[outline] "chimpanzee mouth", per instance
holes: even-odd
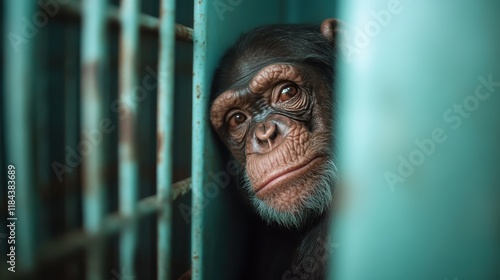
[[[271,172],[267,179],[264,180],[254,188],[254,191],[257,196],[265,196],[264,192],[265,193],[275,187],[294,179],[297,179],[302,177],[311,170],[313,170],[325,160],[322,156],[318,156],[313,158],[309,161],[305,161],[304,163],[282,170],[275,171]]]

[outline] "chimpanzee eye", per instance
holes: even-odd
[[[245,122],[247,118],[246,115],[241,112],[238,112],[231,114],[228,119],[228,123],[230,128],[234,128]]]
[[[282,102],[284,102],[292,98],[298,94],[299,92],[298,86],[290,84],[285,86],[280,89],[279,97],[279,101]]]

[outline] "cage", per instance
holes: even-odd
[[[2,44],[0,150],[2,176],[0,245],[1,279],[255,279],[269,265],[256,254],[281,237],[284,229],[266,226],[237,199],[239,192],[234,188],[236,167],[222,157],[223,153],[208,124],[209,91],[213,72],[223,53],[241,34],[257,26],[275,23],[320,23],[324,18],[339,17],[346,22],[346,36],[338,47],[341,53],[337,88],[340,97],[338,158],[344,167],[349,197],[355,198],[331,231],[339,240],[330,262],[330,279],[499,279],[500,248],[498,241],[498,147],[499,65],[499,3],[487,0],[460,3],[401,0],[354,1],[246,0],[149,1],[129,0],[43,0],[37,1],[2,1]],[[268,259],[286,258],[291,252],[282,237],[284,252],[264,251]],[[307,273],[298,273],[287,279],[307,279]],[[469,111],[456,114],[456,103]]]
[[[12,166],[16,179],[15,207],[9,208],[7,193],[2,191],[2,205],[11,210],[16,221],[16,242],[15,273],[10,273],[4,261],[2,265],[2,279],[134,279],[176,279],[190,270],[193,279],[237,279],[244,269],[245,232],[250,226],[240,218],[246,211],[230,199],[232,194],[216,176],[229,171],[218,155],[218,149],[207,128],[207,92],[215,65],[224,51],[241,33],[259,25],[283,22],[315,22],[334,13],[334,1],[318,1],[313,5],[298,1],[94,1],[51,0],[35,1],[3,2],[3,54],[2,83],[4,90],[2,105],[2,169]],[[304,8],[314,10],[317,15],[301,13]],[[2,241],[2,253],[11,247]],[[321,3],[325,8],[317,9]]]

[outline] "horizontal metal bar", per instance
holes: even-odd
[[[153,16],[145,14],[139,14],[139,25],[141,30],[148,32],[158,33],[159,27],[159,19]],[[61,5],[61,16],[80,20],[82,11],[81,5],[77,3],[72,3],[74,4]],[[188,42],[192,42],[193,34],[193,29],[189,27],[180,24],[176,24],[175,28],[176,30],[176,40],[181,41]],[[107,15],[109,23],[119,27],[121,26],[120,21],[120,15],[119,8],[114,6],[109,6]]]
[[[182,196],[188,192],[190,189],[191,191],[191,178],[188,178],[177,182],[172,185],[172,200],[176,200],[178,197]]]
[[[176,34],[176,39],[180,41],[192,42],[193,40],[193,29],[180,24],[175,24]]]
[[[136,221],[146,216],[161,210],[164,201],[159,201],[157,196],[153,195],[140,200],[137,206],[137,212],[133,215],[124,216],[117,212],[109,215],[105,218],[104,227],[103,231],[93,234],[89,234],[81,230],[74,230],[55,240],[47,243],[41,246],[38,258],[42,263],[49,263],[60,259],[78,250],[85,248],[99,239],[104,236],[111,235],[118,232],[132,224]],[[191,177],[172,184],[172,194],[171,199],[175,200],[188,192],[191,187]]]
[[[165,199],[159,200],[157,195],[153,195],[145,198],[139,201],[137,207],[137,211],[135,215],[129,215],[125,216],[118,213],[114,213],[109,215],[106,223],[105,229],[105,233],[110,234],[120,231],[122,228],[126,227],[135,220],[136,220],[153,213],[159,211],[163,205],[166,201]],[[173,191],[172,200],[173,200],[189,191],[191,182],[191,177],[182,181],[176,183],[172,185]]]

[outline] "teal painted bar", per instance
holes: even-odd
[[[33,77],[32,66],[33,54],[37,31],[29,28],[26,19],[31,19],[35,11],[35,3],[28,1],[6,1],[4,6],[5,30],[5,44],[4,95],[5,101],[4,106],[5,118],[4,123],[5,125],[7,163],[15,166],[16,198],[15,196],[16,207],[15,216],[7,216],[18,219],[6,221],[16,223],[16,271],[29,271],[35,268],[35,252],[36,248],[35,241],[36,228],[34,226],[34,199],[35,189],[34,180],[35,176],[33,163],[32,134],[32,107],[34,98],[32,84]],[[7,173],[7,169],[1,172]]]
[[[106,21],[107,1],[99,0],[84,0],[82,4],[82,15],[81,76],[81,127],[83,131],[101,133],[103,127],[108,127],[110,120],[105,118],[104,112],[107,89],[106,81],[108,74],[106,47],[107,49]],[[82,173],[84,228],[90,235],[99,233],[103,225],[104,216],[106,209],[105,190],[106,186],[105,177],[105,158],[106,152],[104,142],[107,134],[103,133],[101,138],[97,137],[93,143],[87,142],[93,149],[83,157]],[[92,280],[104,279],[104,242],[100,240],[87,249],[87,279]]]
[[[499,205],[500,167],[500,50],[500,2],[487,0],[465,1],[372,1],[343,1],[341,17],[349,24],[340,44],[339,84],[338,93],[340,97],[339,144],[340,168],[346,193],[342,198],[349,198],[335,226],[335,243],[339,244],[331,263],[334,273],[330,279],[449,279],[500,279]]]
[[[158,87],[157,138],[157,156],[158,160],[157,165],[157,198],[163,205],[158,214],[158,279],[165,280],[171,278],[171,253],[172,207],[171,196],[173,156],[172,150],[174,118],[173,119],[174,103],[174,87],[175,71],[174,67],[175,59],[175,0],[162,0],[160,10],[159,51]]]
[[[195,1],[194,9],[193,58],[193,105],[192,110],[193,114],[192,121],[192,181],[192,206],[191,248],[192,280],[199,280],[203,279],[203,265],[204,257],[203,252],[204,238],[204,228],[205,224],[203,212],[203,192],[205,180],[206,142],[207,112],[207,106],[209,97],[206,73],[206,58],[207,54],[206,50],[207,32],[207,0]]]
[[[139,0],[122,0],[121,5],[120,14],[121,32],[120,36],[119,87],[119,97],[121,101],[121,106],[126,108],[127,115],[120,116],[118,153],[119,159],[119,205],[120,213],[124,216],[132,216],[136,214],[137,210],[139,178],[139,169],[137,139],[137,113],[136,88],[138,85],[138,79],[137,70],[139,51],[139,22],[140,4]],[[122,275],[127,275],[136,276],[134,264],[137,245],[137,223],[135,222],[121,232],[120,243],[120,271]]]

